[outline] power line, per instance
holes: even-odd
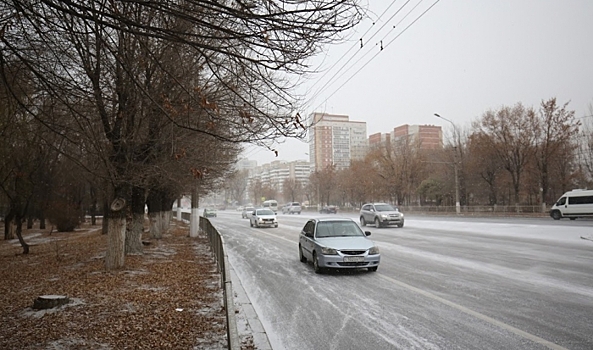
[[[402,22],[421,4],[423,0],[420,0],[400,21],[393,26],[390,30],[383,38],[385,38]],[[372,53],[372,51],[368,51],[349,67],[348,70],[342,73],[339,78],[346,74],[347,72],[355,66],[364,58],[370,53]],[[396,12],[397,13],[389,19],[392,19],[395,15],[400,12],[403,8],[409,1],[408,1]],[[381,45],[380,51],[382,51],[384,48],[382,44],[383,40],[380,41]],[[317,96],[323,90],[318,90],[316,94]],[[339,72],[339,70],[336,74],[336,76]],[[379,32],[375,33],[376,34]]]
[[[313,96],[317,95],[327,86],[333,83],[334,79],[350,62],[361,51],[358,50],[345,62],[327,81],[321,88],[319,88]],[[411,0],[408,0],[384,23],[367,41],[368,42],[371,40],[394,18]],[[359,44],[356,43],[338,60],[317,80],[319,82],[345,57],[349,54],[351,50]],[[373,27],[371,27],[364,33],[360,39],[360,46],[361,50],[364,47],[363,38]],[[396,0],[391,2],[391,3],[379,17],[379,19],[395,4]],[[317,83],[316,81],[307,92],[308,94]],[[360,59],[354,63],[358,63]]]
[[[358,42],[357,40],[350,48],[340,59],[336,60],[332,66],[320,77],[318,79],[309,89],[306,93],[309,93],[314,87],[318,82],[322,81],[325,76],[346,56],[356,47],[358,46]],[[394,5],[397,0],[393,0],[391,3],[375,21],[376,22],[373,22],[371,27],[367,29],[367,30],[362,36],[360,39],[361,43],[361,48],[363,47],[362,44],[362,37],[364,37],[368,32],[372,30],[375,23],[379,21],[384,14]],[[380,31],[384,26],[383,26],[377,30]],[[391,20],[392,16],[388,21]],[[357,54],[355,53],[353,57]]]
[[[342,84],[322,102],[317,106],[314,110],[326,102],[342,88],[374,59],[384,50],[380,50],[369,60],[353,74]],[[437,0],[423,12],[394,38],[385,45],[384,44],[383,49],[387,48],[390,45],[411,27],[415,23],[421,18],[441,0]]]

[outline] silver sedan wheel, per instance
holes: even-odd
[[[301,246],[299,244],[299,258],[300,262],[304,262],[303,263],[307,262],[307,261],[306,257],[303,256],[305,255],[303,255]]]
[[[319,265],[318,258],[315,252],[313,254],[313,265],[315,273],[319,273],[318,274],[322,272],[322,268]]]

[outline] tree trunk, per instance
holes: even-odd
[[[43,212],[41,212],[39,220],[40,226],[40,230],[45,230],[46,228],[46,220],[44,215]]]
[[[4,224],[5,226],[5,232],[4,236],[5,240],[10,240],[14,239],[14,233],[12,228],[12,222],[14,218],[14,213],[12,210],[6,215]]]
[[[199,202],[199,197],[197,189],[197,184],[192,191],[191,200],[191,205],[190,228],[190,237],[198,237],[199,219],[199,214],[198,210]]]
[[[32,216],[28,216],[27,219],[27,229],[32,229],[33,227],[34,221]]]
[[[150,191],[147,199],[149,222],[150,222],[149,233],[150,237],[156,239],[162,239],[162,233],[161,229],[162,227],[160,223],[161,216],[160,214],[162,201],[159,198],[161,194],[159,191]]]
[[[126,230],[125,253],[127,255],[139,255],[143,254],[142,236],[143,230],[145,207],[145,190],[137,187],[132,188],[132,202],[130,206],[131,213],[130,220]]]
[[[149,230],[149,236],[152,238],[157,239],[161,239],[162,237],[160,229],[160,226],[158,222],[160,217],[159,213],[149,212],[149,221],[150,225]]]
[[[169,217],[168,213],[170,212],[163,210],[161,210],[160,215],[159,226],[160,224],[160,230],[162,234],[163,235],[169,232]]]
[[[16,234],[21,245],[23,249],[23,254],[25,255],[29,253],[29,246],[24,240],[22,236],[22,230],[23,218],[17,215],[16,218]]]
[[[131,222],[127,225],[125,245],[125,255],[142,255],[143,253],[142,237],[144,220],[144,213],[141,214],[137,213],[132,213]]]
[[[96,225],[97,203],[97,192],[95,187],[91,185],[90,190],[91,201],[90,210],[91,221],[91,225],[94,226]]]
[[[110,211],[109,215],[108,232],[108,242],[105,260],[107,270],[112,270],[124,267],[125,259],[125,247],[126,223],[125,208],[124,210],[114,211]]]
[[[162,205],[161,206],[161,218],[162,216],[161,225],[161,230],[163,234],[169,233],[171,218],[172,220],[172,209],[173,201],[169,199],[169,195],[168,197],[165,192],[161,196]]]
[[[108,234],[109,213],[109,205],[107,199],[105,199],[103,204],[103,208],[102,227],[102,234]]]
[[[542,177],[541,183],[542,181],[541,190],[541,196],[540,200],[541,200],[540,204],[542,208],[542,213],[546,213],[546,200],[548,192],[549,181],[548,180],[548,171],[547,164],[542,165],[542,171],[541,179]]]

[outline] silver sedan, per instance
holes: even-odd
[[[299,237],[299,257],[301,262],[312,261],[315,272],[319,273],[328,268],[339,269],[368,268],[369,271],[376,271],[380,261],[379,248],[367,236],[371,235],[370,231],[363,232],[356,222],[347,218],[310,219],[303,228]]]

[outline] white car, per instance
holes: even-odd
[[[246,206],[248,207],[244,207],[242,213],[242,218],[249,218],[255,209],[256,208],[252,207]]]
[[[250,217],[250,227],[278,227],[278,223],[276,215],[271,209],[255,209],[252,213]]]
[[[282,208],[282,213],[285,214],[301,214],[301,206],[299,202],[293,202],[289,203]]]

